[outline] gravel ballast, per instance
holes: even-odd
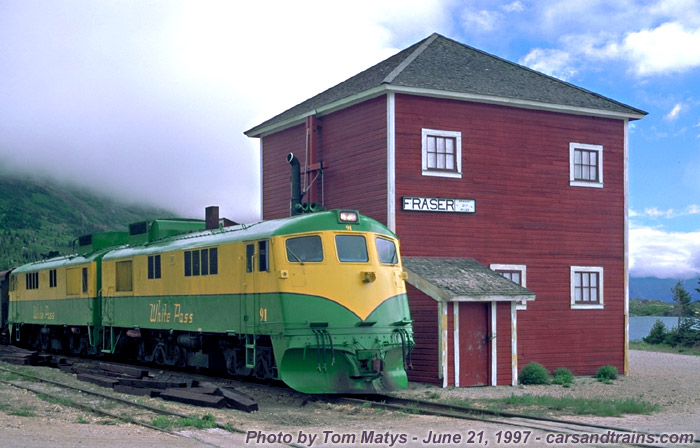
[[[413,383],[397,396],[444,400],[458,398],[472,399],[508,397],[512,394],[539,394],[593,398],[633,398],[659,405],[661,410],[650,415],[629,415],[615,418],[557,415],[561,418],[640,431],[662,433],[693,433],[700,438],[700,357],[650,352],[630,351],[630,376],[622,376],[611,384],[600,383],[591,377],[577,377],[571,387],[565,388],[557,385],[541,386],[509,386],[448,389]],[[103,420],[75,409],[40,400],[36,395],[10,386],[0,385],[0,402],[12,405],[0,410],[0,446],[51,446],[55,448],[79,446],[172,446],[268,446],[254,443],[245,444],[243,433],[234,434],[221,430],[194,430],[190,428],[182,431],[196,439],[184,439],[133,425]],[[322,436],[325,431],[356,433],[364,431],[403,433],[424,437],[427,430],[442,433],[482,430],[491,435],[501,430],[514,428],[434,417],[373,410],[346,405],[335,405],[296,394],[271,390],[255,396],[261,406],[259,412],[247,413],[230,410],[211,410],[217,419],[244,431],[259,430],[274,433],[281,432],[298,436],[300,432]],[[182,413],[202,415],[210,411],[193,407],[183,408]],[[30,409],[33,416],[12,415],[11,410]],[[401,447],[426,445],[408,442]],[[330,444],[315,443],[313,447],[334,446]],[[366,448],[390,445],[372,444]]]

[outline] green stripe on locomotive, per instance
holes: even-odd
[[[291,387],[304,393],[370,393],[405,388],[408,382],[403,362],[413,346],[412,334],[405,293],[387,299],[380,305],[363,321],[350,311],[331,301],[315,297],[294,295],[289,297],[285,306],[286,338],[273,340],[280,378]]]
[[[47,300],[17,301],[12,302],[10,307],[11,323],[35,324],[48,325],[67,325],[84,326],[88,325],[93,326],[95,323],[95,318],[93,310],[97,307],[97,298],[79,298],[77,299]]]
[[[101,328],[101,301],[98,293],[101,283],[101,274],[100,263],[107,250],[100,250],[87,255],[75,255],[31,263],[16,268],[12,273],[14,280],[14,290],[10,291],[8,322],[11,331],[24,324],[88,327],[92,330],[91,338],[96,344]],[[26,275],[37,274],[38,284],[35,289],[26,289]],[[69,271],[76,275],[73,282],[75,290],[71,291],[68,285],[70,276]],[[50,275],[54,275],[53,286],[50,280]],[[82,269],[87,269],[85,275]]]
[[[212,333],[227,335],[249,334],[270,336],[280,379],[294,389],[308,393],[324,393],[375,392],[404,388],[408,384],[403,362],[413,345],[406,296],[402,294],[388,298],[363,321],[349,310],[326,298],[293,294],[265,294],[159,297],[129,297],[105,298],[103,305],[104,325],[116,327]],[[376,373],[380,366],[383,374]]]

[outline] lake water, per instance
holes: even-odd
[[[665,325],[667,331],[677,327],[678,318],[676,317],[639,316],[629,316],[629,339],[641,341],[644,337],[648,336],[651,329],[657,320],[661,320]]]

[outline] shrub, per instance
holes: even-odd
[[[657,320],[651,329],[648,336],[644,337],[643,341],[649,344],[660,344],[664,342],[667,335],[666,326],[661,320]]]
[[[569,387],[573,382],[574,378],[573,373],[568,369],[563,367],[556,370],[555,369],[553,382],[556,384],[559,384],[565,387]]]
[[[618,378],[618,372],[615,366],[608,365],[606,366],[601,366],[596,373],[595,376],[599,381],[604,382],[610,383],[611,381]]]
[[[540,364],[536,362],[532,362],[524,366],[519,375],[519,383],[525,385],[530,385],[549,384],[550,380],[550,376],[548,370]]]

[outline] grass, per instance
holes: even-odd
[[[650,414],[660,409],[657,405],[653,405],[642,400],[630,399],[617,399],[558,397],[553,397],[542,395],[522,394],[524,395],[513,395],[499,399],[482,400],[488,405],[489,409],[501,410],[520,413],[532,413],[540,415],[547,411],[555,411],[563,413],[582,415],[589,415],[605,417],[618,417],[624,414]]]
[[[174,427],[193,427],[199,429],[205,429],[214,428],[218,426],[213,415],[209,414],[206,414],[202,416],[193,416],[185,418],[172,418],[165,416],[158,416],[152,421],[152,425],[158,428],[165,429],[170,429]]]
[[[695,356],[700,356],[700,347],[676,347],[666,344],[648,344],[642,341],[630,341],[629,345],[629,349],[636,350],[667,353],[688,355]]]
[[[41,399],[47,402],[65,407],[71,407],[75,404],[70,400],[66,398],[58,397],[53,397],[43,393],[38,393],[37,396]]]
[[[0,372],[0,379],[4,380],[5,381],[14,381],[23,379],[24,377],[21,376],[14,373],[8,372],[2,371],[4,372]]]
[[[16,416],[27,417],[33,417],[37,416],[33,409],[29,408],[19,408],[21,409],[14,410],[10,412],[10,415]]]
[[[76,422],[76,423],[81,424],[89,424],[91,423],[90,420],[86,419],[83,415],[79,416]]]

